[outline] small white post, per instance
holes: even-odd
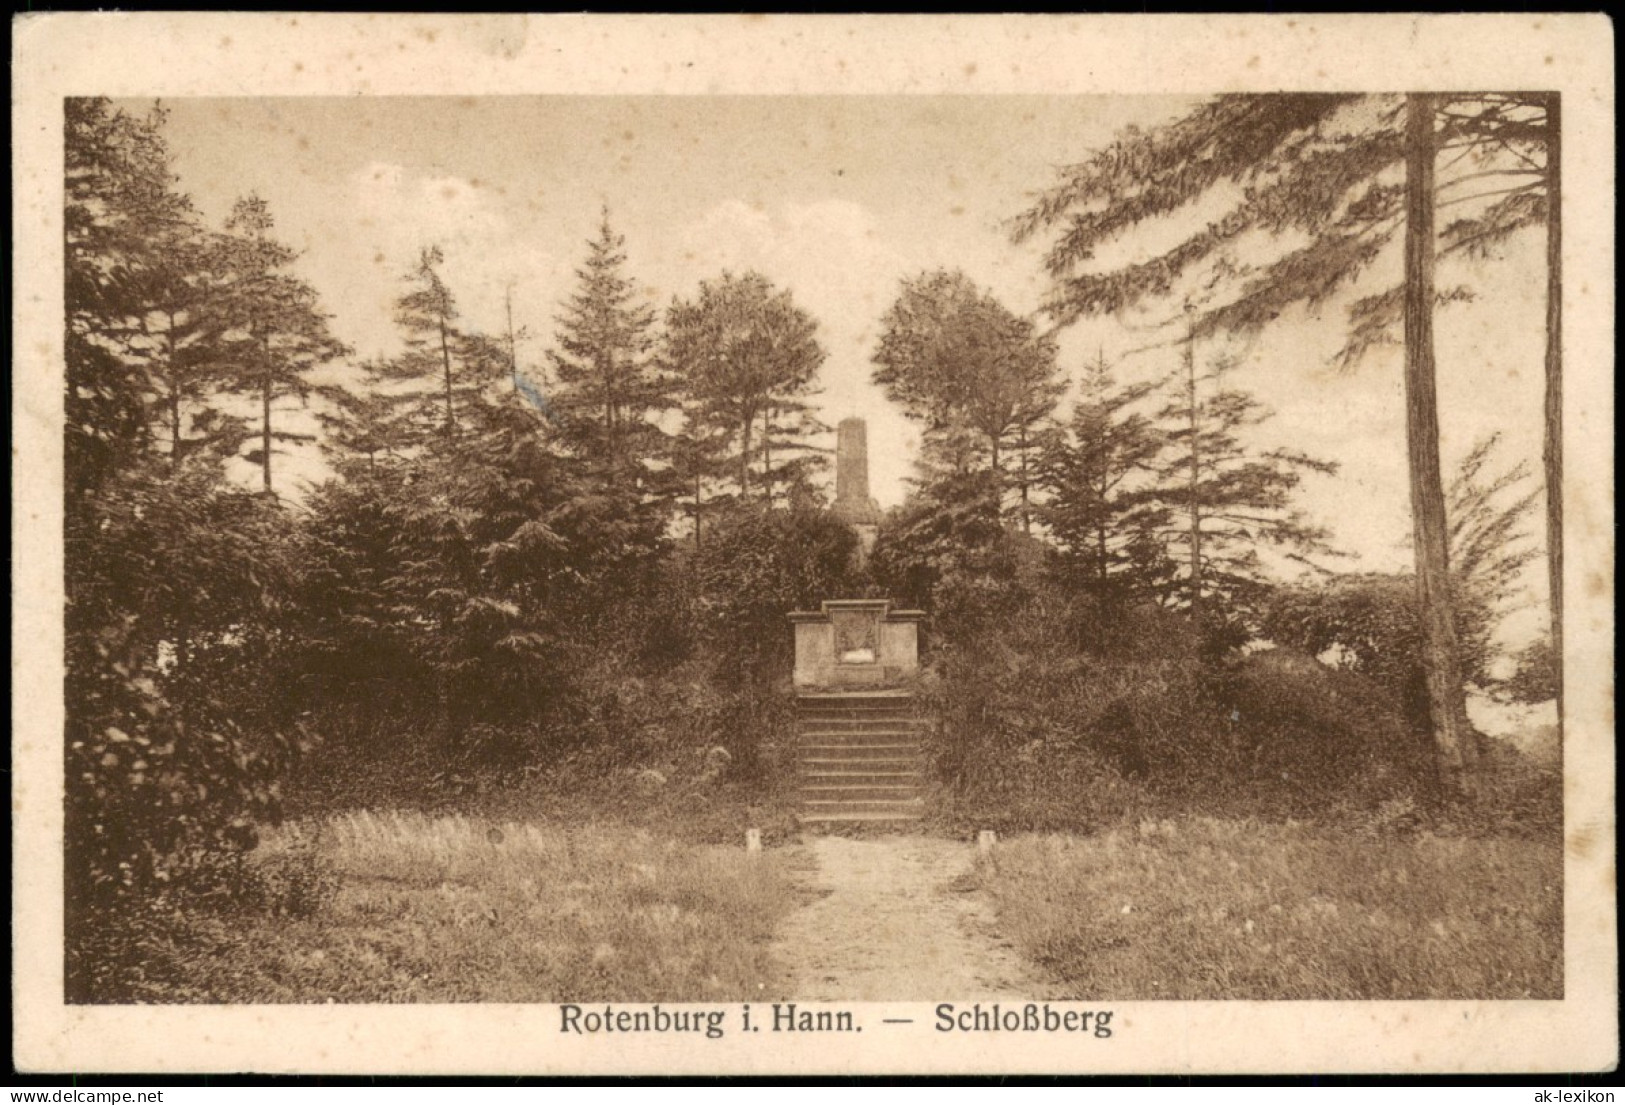
[[[748,828],[745,835],[745,844],[747,855],[760,854],[762,847],[760,830],[755,828]]]
[[[997,840],[996,832],[991,830],[979,830],[977,840],[978,852],[983,855],[990,855]]]

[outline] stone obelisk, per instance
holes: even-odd
[[[869,495],[866,424],[862,418],[852,417],[841,420],[837,428],[836,471],[836,498],[832,508],[833,516],[854,528],[859,539],[859,558],[866,558],[874,543],[882,517],[878,503]]]

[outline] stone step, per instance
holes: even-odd
[[[872,701],[802,701],[797,703],[797,711],[802,714],[813,713],[851,714],[862,716],[875,713],[911,713],[914,708],[913,701],[893,699]]]
[[[815,782],[804,782],[800,789],[803,795],[809,797],[848,798],[896,798],[909,799],[918,797],[920,788],[916,782],[833,782],[822,780]]]
[[[909,734],[883,733],[879,734],[812,734],[797,742],[795,747],[802,750],[825,748],[845,749],[850,748],[897,748],[918,749],[923,746],[919,739]]]
[[[817,698],[797,700],[797,709],[802,712],[820,711],[843,712],[896,711],[906,712],[915,708],[912,699],[904,698],[850,698],[828,699]]]
[[[838,769],[804,769],[800,775],[805,782],[814,780],[835,782],[844,780],[859,781],[871,780],[880,781],[907,782],[923,780],[924,774],[919,768],[898,770],[888,769],[879,770],[869,769],[865,766],[868,761],[848,761],[845,767]]]
[[[812,814],[833,813],[909,813],[923,810],[923,801],[917,797],[909,798],[808,798],[803,800],[802,807],[804,813]]]
[[[913,695],[908,690],[898,689],[861,688],[852,690],[838,691],[831,690],[819,691],[805,691],[795,696],[798,703],[824,703],[850,701],[868,702],[879,701],[912,701]]]
[[[854,813],[822,812],[805,812],[798,814],[798,822],[805,824],[881,822],[903,822],[920,820],[924,813],[920,811],[907,811],[905,812],[858,812]]]
[[[796,710],[796,716],[804,721],[814,718],[826,718],[831,721],[874,721],[889,718],[913,720],[916,716],[914,710]]]
[[[838,770],[860,771],[871,767],[889,770],[912,770],[918,768],[919,762],[916,758],[889,757],[858,760],[822,758],[801,760],[800,766],[803,772]]]
[[[797,761],[804,766],[826,763],[860,764],[867,767],[879,762],[891,762],[908,763],[911,767],[919,765],[919,749],[915,746],[890,745],[880,746],[815,746],[803,748]]]
[[[804,734],[825,732],[836,733],[896,732],[916,735],[922,732],[922,727],[902,721],[884,721],[845,723],[820,720],[812,721],[804,720],[797,725],[798,731]]]
[[[801,809],[797,819],[804,824],[915,822],[923,816],[925,804],[921,795],[925,780],[921,751],[927,725],[915,712],[913,696],[905,691],[857,691],[804,695],[797,698],[797,760]]]

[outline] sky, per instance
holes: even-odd
[[[1187,111],[1192,99],[1129,96],[517,97],[183,99],[164,101],[176,173],[207,219],[219,222],[239,195],[255,191],[270,204],[280,238],[302,251],[296,268],[320,292],[338,335],[363,359],[400,349],[390,306],[419,247],[437,243],[467,325],[500,333],[510,288],[514,322],[530,334],[519,350],[521,365],[540,365],[603,207],[626,240],[629,273],[658,310],[727,269],[761,271],[818,320],[828,358],[819,375],[824,421],[859,415],[868,420],[872,491],[884,507],[902,501],[918,434],[869,380],[880,320],[905,277],[939,266],[959,268],[1019,313],[1036,311],[1047,287],[1040,241],[1014,246],[1004,226],[1068,163],[1081,160],[1128,125],[1153,126]],[[1276,415],[1256,432],[1259,445],[1288,445],[1340,463],[1338,475],[1306,477],[1301,505],[1356,558],[1342,567],[1387,571],[1407,566],[1409,519],[1399,352],[1381,349],[1351,374],[1328,367],[1343,335],[1347,299],[1398,281],[1400,260],[1393,251],[1365,280],[1313,311],[1297,307],[1240,352],[1231,383],[1252,390]],[[1440,284],[1471,281],[1479,299],[1440,311],[1437,323],[1445,471],[1485,433],[1501,432],[1505,459],[1539,465],[1544,296],[1543,239],[1532,232],[1468,271],[1441,265]],[[1146,336],[1107,318],[1083,323],[1060,334],[1061,364],[1070,375],[1103,352],[1125,380],[1158,378],[1178,365],[1173,350],[1140,351]],[[1530,573],[1532,599],[1544,601],[1540,569]],[[353,360],[328,370],[339,380],[357,373]],[[1123,242],[1123,257],[1150,239]]]

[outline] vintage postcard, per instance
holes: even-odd
[[[91,13],[23,16],[14,24],[13,1057],[20,1071],[475,1074],[1560,1072],[1610,1070],[1618,1060],[1613,682],[1614,95],[1610,22],[1596,16],[674,17]]]

